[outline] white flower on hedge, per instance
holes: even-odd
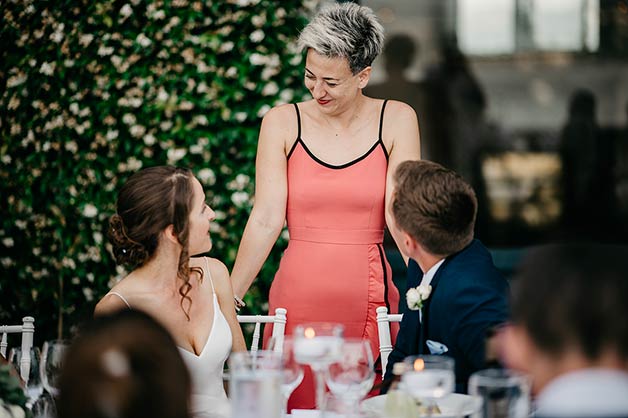
[[[149,133],[145,135],[144,134],[143,141],[147,146],[152,146],[156,142],[156,138],[155,137],[152,133]]]
[[[199,179],[202,183],[210,186],[215,184],[216,180],[216,177],[214,171],[209,168],[204,168],[200,170],[199,170],[197,174],[197,175]]]
[[[169,164],[173,164],[180,160],[181,159],[187,154],[187,150],[183,148],[170,148],[167,152],[167,156],[168,162]]]
[[[238,71],[236,67],[232,66],[227,69],[227,70],[224,74],[225,77],[229,78],[233,78],[237,77],[238,73]]]
[[[144,126],[140,125],[133,125],[129,131],[133,137],[137,138],[141,138],[144,134],[146,132],[146,128]]]
[[[93,232],[92,236],[94,240],[95,243],[98,244],[102,243],[103,238],[103,234],[101,232],[95,231],[97,232]]]
[[[119,134],[118,130],[108,130],[106,136],[107,140],[113,140],[117,138]]]
[[[236,191],[238,192],[234,192],[231,196],[231,200],[236,207],[241,207],[249,201],[249,195],[247,192],[241,191]]]
[[[106,56],[110,55],[114,52],[114,48],[112,47],[106,47],[105,45],[101,45],[97,51],[97,54],[100,56]]]
[[[253,53],[249,58],[249,62],[253,65],[261,65],[265,64],[267,60],[265,56],[259,53]]]
[[[156,20],[160,20],[165,19],[166,15],[164,11],[165,10],[156,10],[151,16],[152,19]]]
[[[133,12],[133,10],[132,8],[129,4],[125,4],[120,10],[120,16],[121,14],[124,18],[128,18]]]
[[[251,21],[254,26],[259,27],[263,26],[266,22],[266,16],[264,15],[255,15],[251,17]]]
[[[23,74],[17,74],[19,75],[11,76],[7,81],[7,87],[10,88],[16,87],[24,83],[27,79],[27,75]]]
[[[406,294],[406,300],[409,310],[420,310],[423,306],[423,302],[429,298],[432,289],[431,285],[423,284],[413,288],[409,289]]]
[[[65,149],[70,152],[72,153],[76,153],[78,150],[78,144],[74,141],[69,141],[65,143]]]
[[[83,208],[83,212],[82,210],[83,216],[84,216],[88,218],[92,218],[98,215],[98,210],[96,206],[90,203],[87,203]]]
[[[247,115],[246,112],[236,112],[234,115],[235,119],[239,122],[243,122],[247,119]]]
[[[136,171],[142,168],[143,162],[134,157],[129,157],[127,161],[127,166],[130,171]]]
[[[45,75],[49,76],[53,75],[56,64],[55,62],[44,62],[40,67],[39,72]]]
[[[89,46],[89,44],[93,41],[94,37],[94,35],[90,34],[83,34],[85,35],[81,35],[79,39],[79,44],[85,47]]]
[[[265,33],[260,29],[258,29],[256,30],[250,34],[249,39],[253,42],[258,43],[256,42],[261,42],[264,38],[265,37]]]
[[[233,42],[229,41],[221,44],[218,50],[220,52],[227,52],[231,51],[234,47],[235,46]]]
[[[272,96],[276,95],[279,91],[279,87],[273,80],[265,85],[262,91],[262,95],[267,96]]]
[[[14,241],[12,237],[7,237],[3,239],[2,242],[5,247],[10,248],[14,246]]]
[[[82,288],[83,294],[87,302],[89,302],[93,301],[94,297],[94,294],[92,289],[88,287],[84,287],[83,290]]]
[[[122,118],[122,120],[125,124],[130,125],[135,124],[137,119],[135,115],[131,113],[125,113]]]
[[[257,116],[261,118],[271,109],[270,105],[266,104],[265,104],[258,110],[257,115]]]
[[[138,35],[135,40],[138,44],[144,48],[146,48],[152,44],[152,42],[147,36],[142,33]]]

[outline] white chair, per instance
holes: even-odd
[[[378,307],[376,310],[377,314],[379,345],[382,370],[382,380],[385,374],[389,355],[393,348],[391,339],[390,322],[401,322],[403,314],[388,314],[388,310],[387,307]]]
[[[255,352],[259,350],[259,344],[261,332],[261,323],[267,324],[272,323],[273,327],[272,332],[272,336],[275,340],[274,350],[278,352],[282,351],[285,329],[287,318],[287,310],[284,308],[275,308],[275,315],[237,315],[238,322],[244,324],[251,323],[255,324],[250,351]]]
[[[21,347],[22,355],[20,365],[20,375],[24,381],[28,380],[31,362],[30,353],[33,346],[34,328],[34,317],[27,316],[22,319],[23,321],[21,325],[0,325],[1,340],[0,343],[0,354],[5,358],[7,357],[8,337],[8,333],[21,333]]]

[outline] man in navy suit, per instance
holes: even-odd
[[[479,241],[473,238],[477,207],[477,200],[473,189],[455,172],[430,161],[407,161],[399,165],[395,175],[395,184],[391,209],[401,252],[409,257],[407,281],[407,300],[416,306],[417,293],[411,290],[421,284],[422,289],[431,286],[431,291],[419,310],[409,310],[404,314],[394,348],[389,357],[385,378],[392,378],[392,366],[409,355],[426,354],[446,355],[455,359],[456,392],[465,392],[469,375],[486,366],[486,337],[495,327],[508,320],[508,284],[495,267],[489,252]]]

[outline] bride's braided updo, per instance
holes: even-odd
[[[126,265],[132,268],[141,267],[153,258],[158,245],[160,233],[169,225],[173,225],[173,231],[182,247],[178,263],[177,275],[183,282],[179,289],[181,297],[181,306],[189,320],[189,310],[192,302],[188,294],[191,288],[189,281],[190,276],[188,238],[189,234],[189,217],[192,207],[193,195],[192,172],[187,169],[168,166],[158,166],[144,169],[132,175],[122,187],[118,195],[117,206],[117,213],[110,218],[108,236],[113,248],[113,253],[117,263]],[[202,270],[194,267],[192,270],[202,276]]]

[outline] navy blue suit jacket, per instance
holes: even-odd
[[[506,321],[509,317],[508,300],[509,287],[508,283],[494,266],[491,255],[480,241],[474,239],[465,249],[446,258],[431,281],[432,293],[423,306],[423,322],[419,322],[419,311],[408,311],[404,313],[395,345],[389,357],[385,377],[392,378],[392,365],[410,355],[431,354],[425,342],[429,340],[444,344],[449,350],[444,354],[455,359],[456,385],[456,392],[466,392],[466,386],[470,374],[485,367],[485,339],[487,331],[493,327]],[[407,289],[418,286],[423,276],[418,264],[412,259],[408,263]]]

